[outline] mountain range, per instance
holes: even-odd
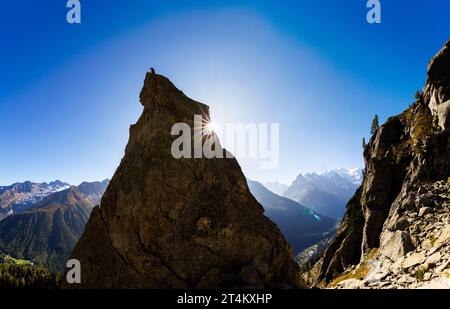
[[[29,182],[0,188],[3,218],[0,222],[0,250],[2,254],[42,264],[54,271],[61,270],[69,256],[79,260],[83,266],[83,279],[81,284],[74,286],[64,282],[62,287],[71,288],[291,288],[310,286],[333,288],[450,288],[450,40],[429,63],[427,81],[423,91],[416,92],[416,100],[402,113],[387,120],[382,126],[374,128],[372,138],[364,148],[365,172],[358,170],[335,170],[319,174],[299,175],[288,189],[271,184],[272,189],[283,193],[283,197],[272,192],[259,183],[247,180],[235,159],[175,159],[170,151],[174,137],[170,134],[173,123],[181,122],[191,124],[194,114],[210,115],[208,106],[188,98],[166,78],[153,72],[147,74],[140,96],[144,110],[137,123],[130,127],[130,138],[123,158],[110,183],[84,183],[77,187],[41,185]],[[316,243],[297,258],[314,264],[302,274],[294,259],[290,242],[296,251]],[[331,237],[336,220],[343,214],[335,235]]]
[[[76,243],[83,232],[87,221],[94,206],[98,205],[109,181],[105,180],[101,182],[83,183],[77,187],[73,186],[50,194],[38,202],[30,205],[26,209],[8,216],[0,221],[0,246],[3,252],[20,259],[29,260],[46,267],[53,272],[63,271],[67,259]]]
[[[68,256],[84,230],[85,225],[94,206],[99,204],[102,196],[108,184],[108,180],[101,182],[83,182],[78,187],[71,186],[67,183],[59,181],[48,183],[35,183],[29,181],[1,187],[4,209],[9,209],[0,222],[0,250],[17,258],[29,260],[47,267],[52,271],[61,271]],[[293,249],[293,254],[297,255],[304,249],[332,236],[335,231],[336,219],[325,216],[292,200],[272,192],[256,181],[247,180],[250,191],[265,210],[265,215],[277,224]],[[346,176],[347,171],[339,170]]]
[[[262,182],[261,184],[266,188],[272,192],[280,196],[284,196],[284,194],[289,187],[289,185],[277,182]]]
[[[334,234],[337,223],[336,219],[330,218],[322,215],[294,201],[276,194],[267,189],[260,183],[251,180],[247,180],[250,191],[256,199],[265,209],[265,215],[277,224],[288,241],[293,248],[295,256],[304,249],[320,241],[329,237]]]
[[[25,210],[32,205],[40,201],[50,194],[69,188],[69,184],[58,180],[48,183],[36,183],[28,181],[21,183],[16,183],[9,186],[0,186],[0,220],[14,213],[20,212]]]
[[[283,196],[298,202],[303,205],[323,215],[334,218],[341,218],[345,212],[345,207],[347,203],[361,183],[363,175],[361,169],[354,169],[350,170],[342,168],[320,173],[314,173],[300,174],[284,192]]]

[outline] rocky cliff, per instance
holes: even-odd
[[[396,288],[446,285],[449,273],[446,269],[450,259],[449,244],[450,214],[450,40],[444,47],[428,64],[428,78],[423,93],[418,93],[417,101],[401,114],[391,118],[376,132],[365,149],[364,155],[366,167],[363,184],[348,204],[345,216],[334,240],[328,248],[319,262],[309,274],[309,279],[314,285],[337,287],[383,287]]]
[[[78,288],[203,288],[226,287],[296,287],[300,284],[290,248],[276,225],[263,215],[263,209],[249,191],[244,175],[235,159],[174,158],[171,153],[171,145],[176,137],[171,135],[171,128],[176,123],[187,123],[193,128],[194,115],[202,115],[209,120],[208,106],[191,100],[180,91],[165,77],[148,72],[140,97],[144,109],[139,121],[130,128],[130,138],[123,158],[101,202],[101,206],[94,208],[84,233],[72,253],[72,258],[80,260],[82,269],[82,283],[71,287]]]

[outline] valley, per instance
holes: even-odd
[[[28,260],[37,265],[43,266],[54,272],[63,272],[69,255],[82,233],[93,207],[99,204],[108,181],[84,183],[77,187],[71,187],[48,195],[26,209],[8,216],[0,221],[0,247],[2,251],[19,260]]]
[[[12,287],[93,288],[136,288],[140,289],[171,288],[183,289],[206,288],[264,288],[287,289],[310,288],[345,289],[403,289],[450,288],[450,44],[449,40],[428,64],[426,84],[406,110],[379,125],[375,115],[369,142],[363,142],[365,170],[341,168],[320,173],[299,174],[289,187],[276,182],[263,184],[246,178],[237,160],[233,156],[192,158],[173,155],[172,148],[174,137],[171,129],[174,123],[191,123],[197,114],[209,118],[209,106],[189,98],[168,79],[152,70],[146,74],[140,97],[143,109],[140,118],[129,128],[129,138],[123,158],[110,181],[84,182],[77,186],[58,181],[47,183],[22,182],[0,187],[0,286]],[[73,284],[60,279],[68,259],[78,260],[83,267],[83,279]],[[187,138],[207,142],[216,133]]]

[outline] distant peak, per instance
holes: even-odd
[[[67,187],[71,185],[67,183],[60,180],[56,180],[54,181],[53,181],[47,184],[50,186],[59,187]]]
[[[343,176],[348,177],[346,176],[353,177],[360,177],[362,174],[362,168],[350,168],[352,169],[346,168],[335,168],[337,169],[332,169],[321,172],[308,172],[304,174],[300,173],[297,177],[297,179],[300,179],[314,177],[322,176],[335,175]]]

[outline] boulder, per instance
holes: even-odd
[[[447,225],[442,231],[440,234],[440,235],[437,240],[436,240],[434,245],[438,248],[442,247],[444,245],[449,243],[450,241],[450,225]]]
[[[427,207],[422,207],[421,209],[420,207],[419,214],[418,212],[419,217],[425,216],[427,214],[431,213],[431,208]]]
[[[413,242],[410,236],[407,232],[401,231],[389,232],[391,231],[387,231],[382,234],[381,240],[380,253],[387,257],[393,261],[396,261],[399,257],[403,257],[407,253],[414,250]]]
[[[433,279],[429,282],[425,284],[418,288],[419,289],[450,289],[450,278],[443,277],[439,277],[434,279]]]
[[[392,222],[388,228],[391,231],[396,231],[398,230],[403,231],[407,229],[410,225],[409,221],[405,218],[400,218],[402,219],[396,220],[393,222]]]
[[[449,267],[450,263],[450,260],[443,260],[446,262],[443,262],[440,266],[436,268],[436,272],[440,273],[441,272],[445,270],[445,269]]]
[[[413,253],[413,254],[406,258],[403,263],[403,268],[406,269],[415,266],[420,265],[425,262],[426,258],[426,256],[422,253]]]
[[[426,238],[421,244],[421,248],[424,250],[428,250],[432,248],[433,246],[433,245],[432,241],[428,238]]]
[[[338,283],[336,286],[336,288],[341,289],[361,289],[363,286],[363,281],[355,279],[348,279]]]
[[[428,266],[433,266],[437,264],[440,262],[442,257],[440,252],[437,252],[433,254],[426,259],[425,264],[430,265]]]

